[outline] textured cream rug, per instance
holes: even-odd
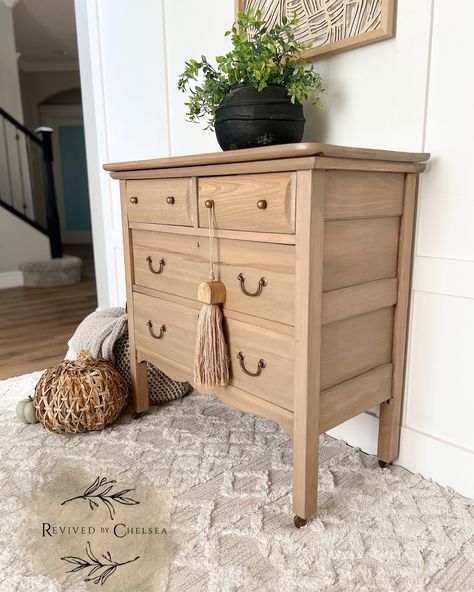
[[[328,437],[322,438],[318,517],[299,530],[293,528],[291,504],[292,444],[286,433],[271,421],[230,410],[215,399],[196,394],[159,408],[137,421],[125,414],[119,423],[99,433],[74,436],[51,435],[39,425],[26,426],[15,419],[15,402],[31,393],[39,373],[0,382],[0,588],[2,592],[109,590],[216,592],[297,591],[358,592],[373,591],[474,591],[474,502],[400,467],[378,468],[376,459]]]

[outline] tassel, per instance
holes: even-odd
[[[209,238],[210,282],[201,283],[198,288],[198,300],[203,303],[198,319],[194,369],[194,385],[208,389],[218,386],[226,386],[229,381],[229,363],[228,350],[222,326],[223,315],[220,305],[225,302],[226,292],[225,285],[219,281],[215,281],[213,266],[213,204],[209,211]]]
[[[227,352],[227,346],[222,327],[222,312],[220,306],[225,300],[225,285],[221,282],[210,282],[200,284],[198,291],[198,298],[203,304],[198,318],[194,372],[194,385],[208,388],[227,385],[229,380],[229,363]]]

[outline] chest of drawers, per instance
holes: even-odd
[[[316,512],[319,434],[380,403],[379,460],[388,463],[396,458],[398,451],[417,177],[429,155],[362,149],[308,143],[220,153],[104,165],[120,183],[121,191],[134,408],[138,413],[147,410],[146,361],[152,362],[174,379],[191,381],[198,311],[197,287],[208,276],[208,205],[214,204],[216,228],[215,261],[216,278],[225,283],[224,328],[228,344],[231,368],[230,384],[215,392],[224,403],[243,411],[261,415],[279,422],[294,439],[294,473],[293,492],[295,523],[299,527]]]

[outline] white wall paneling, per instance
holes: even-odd
[[[474,387],[474,366],[472,362],[473,352],[471,344],[474,331],[474,299],[416,291],[413,298],[410,364],[407,380],[404,426],[435,437],[457,447],[474,450],[474,431],[471,426],[474,415],[474,398],[471,394]]]
[[[141,0],[140,4],[123,0],[79,0],[75,2],[87,153],[91,211],[99,306],[124,305],[122,240],[118,183],[113,182],[102,168],[102,163],[169,155],[166,77],[162,4],[160,0]]]
[[[184,69],[185,62],[192,58],[199,59],[202,53],[212,60],[215,55],[224,54],[230,49],[230,40],[223,34],[232,26],[234,6],[233,1],[210,0],[190,1],[164,0],[166,47],[169,105],[170,150],[172,155],[200,153],[220,150],[214,134],[211,130],[204,131],[204,126],[186,121],[186,95],[177,89],[177,79]]]

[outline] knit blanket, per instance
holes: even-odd
[[[78,353],[82,350],[87,350],[94,358],[101,358],[113,364],[115,361],[113,349],[116,341],[126,333],[127,329],[127,314],[124,308],[119,307],[111,308],[98,309],[86,317],[77,328],[74,334],[68,343],[69,349],[66,355],[66,359],[71,360],[75,360]]]

